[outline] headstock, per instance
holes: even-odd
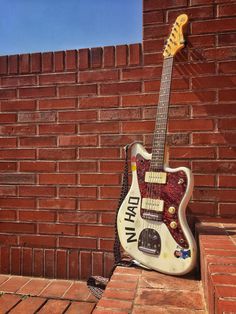
[[[188,21],[188,17],[186,14],[182,14],[178,16],[172,28],[171,33],[164,48],[164,50],[163,54],[164,58],[173,57],[178,51],[184,47],[184,43],[185,43],[183,35],[183,28],[186,24]]]

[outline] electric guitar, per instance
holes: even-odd
[[[174,57],[177,52],[184,47],[183,28],[188,20],[187,14],[181,14],[176,20],[174,24],[163,53],[164,58],[158,107],[152,150],[151,154],[139,143],[133,143],[131,150],[131,158],[132,180],[131,186],[127,195],[122,203],[117,216],[117,227],[119,239],[124,250],[140,265],[163,273],[175,275],[182,275],[191,271],[195,265],[196,261],[196,243],[186,219],[186,207],[191,196],[193,188],[193,177],[190,170],[185,167],[172,168],[168,167],[165,158],[165,146],[172,71]]]

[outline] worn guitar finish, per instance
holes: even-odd
[[[176,20],[164,51],[164,58],[158,107],[158,111],[154,133],[153,141],[152,154],[148,153],[140,143],[132,144],[131,155],[132,183],[130,189],[119,210],[117,218],[117,228],[121,244],[125,250],[133,257],[135,261],[143,266],[165,273],[175,275],[182,275],[187,273],[192,270],[196,262],[196,243],[186,219],[186,208],[192,193],[193,187],[193,178],[191,172],[188,168],[182,167],[173,169],[167,166],[167,162],[165,158],[165,149],[169,102],[172,70],[173,66],[173,56],[184,46],[183,41],[182,28],[186,24],[188,19],[186,15],[182,14]]]

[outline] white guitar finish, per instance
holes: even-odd
[[[145,219],[141,218],[140,210],[142,200],[139,188],[136,165],[136,163],[132,158],[132,183],[130,189],[119,210],[117,220],[117,224],[118,232],[121,244],[125,251],[138,262],[149,268],[168,274],[175,275],[183,275],[191,271],[195,265],[196,261],[196,245],[195,240],[186,221],[186,214],[185,216],[186,207],[191,196],[193,188],[193,177],[189,168],[181,167],[173,169],[165,165],[163,170],[168,173],[173,173],[181,170],[187,175],[187,185],[186,192],[180,203],[178,210],[178,220],[184,235],[187,241],[189,246],[187,250],[181,247],[175,240],[164,222]],[[160,236],[161,248],[159,255],[150,254],[139,250],[138,245],[138,241],[141,231],[147,228],[156,230]],[[139,154],[147,160],[151,160],[152,154],[149,154],[141,144],[135,143],[132,147],[131,156],[135,156]],[[133,205],[133,211],[134,215],[131,220],[127,219],[127,207]],[[175,251],[181,251],[181,249],[184,251],[189,251],[189,253],[183,257],[175,257]]]

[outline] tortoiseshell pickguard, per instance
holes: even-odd
[[[188,248],[189,246],[179,222],[178,216],[179,206],[185,194],[187,187],[187,177],[184,171],[178,171],[173,173],[167,172],[167,179],[166,184],[146,183],[145,180],[145,173],[149,171],[150,165],[150,160],[147,160],[139,154],[136,157],[136,164],[137,174],[140,192],[142,198],[146,198],[159,199],[164,201],[164,207],[163,211],[161,215],[161,221],[165,223],[170,232],[172,236],[179,245],[184,248]],[[160,220],[160,214],[158,215],[155,210],[147,210],[141,208],[141,216],[144,220],[143,213],[145,212],[149,212],[155,216],[156,213],[158,218],[152,220]],[[177,223],[177,227],[174,229],[170,227],[170,223],[174,221]],[[170,206],[175,208],[175,213],[171,214],[168,210]]]

